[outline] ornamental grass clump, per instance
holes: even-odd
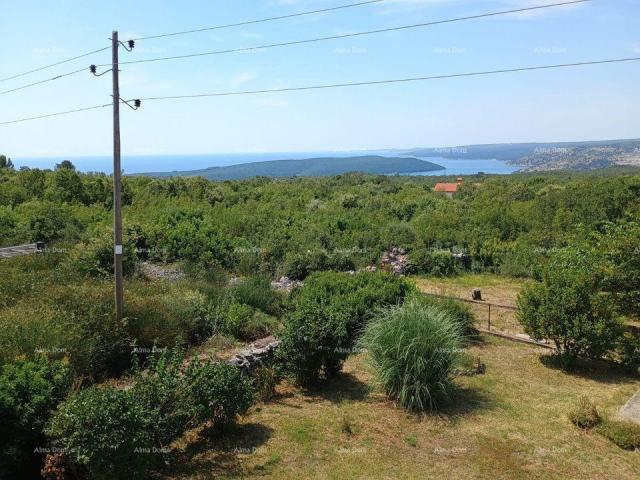
[[[437,307],[425,305],[415,300],[411,300],[402,306],[388,309],[384,311],[367,325],[360,340],[361,346],[369,352],[371,362],[378,378],[388,396],[406,409],[412,411],[421,411],[432,410],[448,398],[451,388],[451,379],[461,356],[461,348],[462,336],[461,327],[448,312]]]

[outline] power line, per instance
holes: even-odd
[[[279,47],[311,43],[360,36],[369,35],[455,22],[508,14],[587,2],[593,0],[574,0],[565,2],[482,14],[430,22],[362,32],[323,37],[273,44],[205,52],[175,56],[136,60],[120,63],[124,64],[131,64],[173,60],[231,53],[235,53]],[[380,2],[386,0],[371,0],[371,1],[345,5],[319,10],[257,20],[195,30],[139,38],[135,40],[163,37],[214,29],[224,28],[310,14],[336,10]],[[0,79],[0,82],[16,78],[107,50],[109,46],[65,60],[6,78]],[[4,91],[0,91],[0,95],[6,94],[42,84],[82,72],[84,68],[55,76],[51,78],[35,82]],[[110,64],[99,64],[100,67],[110,66]]]
[[[33,120],[40,119],[62,115],[92,110],[102,108],[113,106],[112,102],[107,104],[99,105],[89,107],[85,107],[81,108],[48,114],[40,115],[32,117],[28,117],[14,120],[10,121],[0,122],[0,125],[5,125],[22,122]]]
[[[4,91],[0,91],[0,95],[2,95],[17,91],[31,87],[60,79],[69,76],[82,72],[86,72],[88,70],[85,68],[81,68],[83,69],[73,71],[55,76],[51,78],[24,85]]]
[[[371,0],[362,2],[343,5],[322,9],[291,14],[241,22],[195,29],[170,33],[134,38],[135,41],[161,38],[182,35],[214,30],[222,29],[260,23],[310,15],[314,14],[323,13],[344,9],[378,3],[385,1],[386,0]]]
[[[144,40],[160,38],[194,33],[212,30],[222,29],[240,26],[260,23],[285,19],[333,11],[383,2],[387,0],[369,0],[362,2],[342,5],[334,7],[285,15],[235,23],[202,28],[184,31],[135,38],[132,40]],[[100,49],[95,50],[51,64],[40,67],[11,76],[3,78],[0,78],[0,82],[11,80],[23,76],[89,56],[109,49],[111,47],[105,47]]]
[[[452,74],[405,78],[329,84],[272,89],[210,93],[141,98],[142,101],[154,101],[176,99],[249,95],[269,93],[277,93],[294,91],[317,90],[335,88],[402,83],[443,79],[467,77],[520,72],[539,70],[576,67],[582,66],[640,61],[640,57],[629,57],[631,58],[612,59],[571,63],[524,67]],[[33,117],[19,119],[10,121],[0,122],[0,125],[4,125],[60,115],[107,107],[113,105],[109,104],[83,108]]]
[[[0,82],[2,82],[24,76],[33,73],[56,66],[76,60],[82,58],[104,51],[109,49],[112,47],[103,47],[105,48],[98,49],[70,58],[51,64],[40,67],[8,77],[0,78]]]
[[[307,39],[287,42],[231,49],[202,52],[182,55],[126,61],[120,64],[132,64],[174,60],[232,53],[237,53],[272,48],[304,44],[376,34],[431,26],[442,24],[483,18],[555,7],[588,2],[593,0],[574,0],[565,2],[501,11],[448,19],[381,29]],[[102,64],[101,67],[109,64]]]
[[[198,94],[141,98],[140,101],[146,101],[208,97],[231,96],[259,94],[266,93],[276,93],[294,91],[314,90],[336,88],[361,86],[411,82],[477,76],[538,70],[574,67],[580,66],[639,61],[640,57],[634,57],[630,58],[616,59],[583,62],[526,67],[520,67],[516,68],[453,74],[393,79],[330,84],[272,89]]]

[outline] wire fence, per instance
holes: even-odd
[[[551,345],[546,341],[538,341],[533,339],[525,333],[517,318],[516,314],[518,307],[512,305],[500,304],[479,300],[475,300],[427,292],[423,292],[423,294],[435,297],[468,303],[474,315],[474,322],[476,327],[479,331],[488,333],[513,340],[529,343],[551,348]]]

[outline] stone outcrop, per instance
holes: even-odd
[[[276,290],[289,292],[295,288],[303,285],[303,282],[295,280],[290,279],[289,277],[284,276],[277,280],[271,282],[271,287]]]
[[[380,263],[381,269],[384,270],[389,271],[397,275],[401,275],[405,273],[408,261],[408,259],[404,249],[394,247],[389,251],[384,253],[381,258]]]
[[[235,366],[241,370],[242,374],[249,375],[257,368],[271,363],[275,357],[275,353],[281,342],[279,339],[272,336],[257,341],[253,343],[247,348],[235,354],[228,362],[231,365]]]
[[[161,279],[169,281],[176,281],[182,279],[185,275],[183,271],[179,268],[162,265],[159,265],[148,262],[140,262],[139,267],[141,274],[150,279]]]

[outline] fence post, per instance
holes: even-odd
[[[491,328],[491,303],[489,303],[488,306],[488,329],[490,332]]]

